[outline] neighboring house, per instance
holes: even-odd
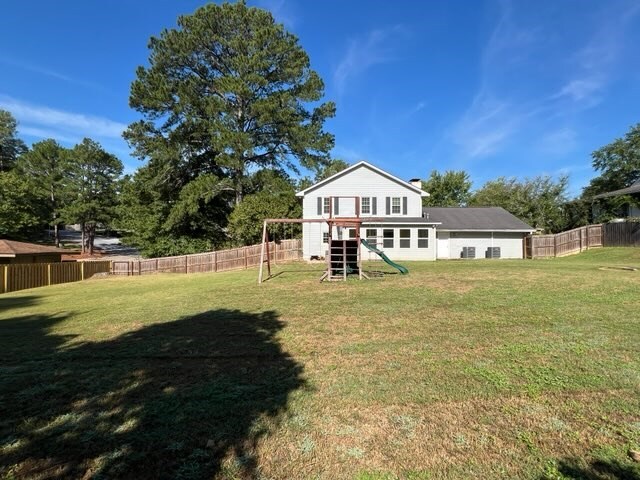
[[[51,263],[60,262],[62,255],[66,253],[64,250],[54,247],[16,241],[0,239],[0,264],[14,264],[37,263]]]
[[[357,216],[356,207],[359,203],[359,216],[363,219],[360,235],[370,243],[374,243],[393,260],[434,260],[438,258],[462,258],[463,247],[475,247],[475,258],[485,258],[486,249],[490,247],[500,247],[501,258],[523,258],[523,238],[534,230],[501,208],[422,208],[422,198],[430,195],[422,190],[420,180],[404,181],[366,162],[362,161],[297,193],[303,200],[303,219],[353,218]],[[303,223],[303,258],[308,259],[325,257],[328,247],[328,223]],[[339,239],[355,238],[355,229],[333,227],[332,238]],[[376,258],[370,251],[362,249],[363,259]]]
[[[629,187],[593,196],[594,200],[611,197],[629,195],[637,201],[634,202],[630,202],[623,205],[622,217],[640,217],[640,179]],[[593,212],[594,216],[597,216],[598,212],[597,204],[593,206]]]
[[[469,247],[473,248],[474,258],[489,258],[493,255],[500,258],[524,258],[523,241],[524,237],[532,233],[534,229],[501,207],[424,207],[423,211],[426,217],[439,223],[436,233],[437,239],[437,259],[450,259],[463,258],[465,251],[469,253]]]

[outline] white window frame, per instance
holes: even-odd
[[[394,248],[395,234],[395,229],[383,229],[382,238],[383,236],[382,243],[384,249],[390,248],[388,249],[392,249]],[[391,237],[386,237],[384,233],[389,231],[393,232]],[[386,242],[389,241],[390,239],[390,246],[387,246]]]
[[[418,229],[418,233],[417,231],[418,237],[418,248],[429,248],[429,229]],[[420,232],[426,232],[426,236],[422,237]]]
[[[399,229],[399,248],[411,248],[411,229],[407,228],[406,229],[402,228],[404,229]],[[403,232],[408,232],[408,237],[404,237],[402,236]]]
[[[371,215],[371,197],[361,197],[361,201],[360,205],[361,209],[361,214],[364,215]],[[367,203],[365,207],[365,199]]]
[[[329,232],[327,231],[323,232],[322,233],[322,244],[328,244],[329,234]],[[326,242],[325,240],[326,238]]]
[[[402,198],[400,197],[391,197],[391,215],[402,215]],[[395,204],[396,199],[397,201],[397,206],[395,205]],[[397,207],[397,212],[395,210],[396,206]]]
[[[323,197],[323,214],[330,214],[331,204],[331,198],[329,197]]]

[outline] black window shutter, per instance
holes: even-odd
[[[334,198],[334,210],[333,212],[334,216],[339,214],[339,198]]]
[[[391,213],[391,201],[390,197],[386,197],[386,215],[390,215]]]
[[[322,197],[318,197],[317,200],[317,215],[322,215],[323,213],[323,201]]]
[[[402,199],[403,203],[403,215],[407,215],[407,207],[408,201],[407,197],[403,197]]]
[[[371,200],[371,211],[372,215],[377,215],[377,197],[372,197]]]

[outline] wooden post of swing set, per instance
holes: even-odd
[[[265,253],[265,248],[266,246],[267,263],[267,267],[268,277],[272,276],[271,275],[269,253],[269,240],[267,226],[267,221],[265,220],[263,224],[263,231],[261,251],[259,273],[258,282],[260,285],[263,281],[263,269]]]

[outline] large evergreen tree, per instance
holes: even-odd
[[[197,10],[193,15],[180,17],[176,29],[164,30],[159,37],[151,37],[149,66],[139,68],[131,89],[130,106],[143,115],[143,119],[130,125],[124,136],[135,149],[135,155],[150,161],[134,179],[134,188],[142,193],[143,200],[132,202],[141,209],[146,203],[153,207],[153,212],[128,224],[128,228],[149,239],[151,230],[165,238],[189,238],[216,242],[217,233],[225,224],[227,216],[219,202],[239,204],[250,183],[251,173],[264,168],[295,171],[300,167],[318,169],[328,161],[328,153],[333,145],[333,136],[324,131],[324,120],[334,115],[335,107],[332,102],[320,103],[324,88],[322,80],[310,67],[309,58],[295,37],[274,21],[269,12],[239,2],[219,5],[212,3]]]
[[[16,169],[29,183],[32,193],[46,210],[48,222],[53,228],[55,245],[59,246],[60,242],[58,228],[60,221],[60,212],[63,205],[64,188],[68,165],[65,149],[52,138],[33,144],[31,149],[20,157],[16,164]]]
[[[122,162],[113,155],[103,150],[99,144],[86,138],[69,152],[68,169],[68,176],[66,182],[66,188],[69,200],[62,210],[62,217],[67,223],[80,223],[82,234],[82,252],[93,254],[94,243],[96,228],[99,224],[108,224],[114,217],[117,198],[117,189],[118,181],[123,169]]]
[[[17,138],[17,122],[10,112],[4,110],[0,110],[0,172],[12,169],[17,158],[23,153],[27,151],[27,147],[21,139]]]

